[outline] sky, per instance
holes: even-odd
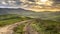
[[[53,7],[57,8],[56,7],[60,8],[60,0],[0,0],[0,8],[21,8],[26,9],[30,9],[34,8],[32,9],[39,8],[47,7],[50,8],[51,7],[55,8]],[[48,7],[48,6],[49,6],[50,7]],[[41,9],[39,9],[39,10],[40,10]]]

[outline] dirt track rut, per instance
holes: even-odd
[[[9,25],[5,26],[0,28],[0,34],[13,34],[14,31],[12,30],[19,25],[24,23],[27,22],[31,21],[32,20],[28,20],[19,22]]]

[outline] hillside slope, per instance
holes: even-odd
[[[12,9],[4,8],[0,8],[0,14],[16,14],[24,16],[28,16],[37,18],[37,17],[41,18],[45,18],[55,16],[60,15],[60,11],[56,12],[51,12],[47,11],[43,12],[35,12],[27,10],[21,9],[22,8],[16,9]]]

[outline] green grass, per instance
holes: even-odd
[[[46,19],[50,20],[59,21],[60,23],[60,15],[58,15],[56,16],[49,17]]]
[[[22,17],[18,15],[0,15],[0,27],[7,25],[8,25],[18,22],[30,19],[29,17]]]
[[[33,28],[34,29],[38,32],[40,33],[38,34],[60,34],[60,22],[58,22],[50,20],[46,20],[36,19],[38,20],[33,20],[35,21],[31,22],[31,24],[30,24]],[[25,22],[25,24],[21,24],[21,25],[14,29],[14,34],[22,34],[26,31],[23,31],[23,29],[26,24]]]
[[[35,21],[34,19],[32,23],[31,21],[31,26],[37,31],[41,34],[60,34],[60,22],[57,21],[47,20],[36,19]],[[0,27],[7,25],[8,25],[18,22],[31,19],[32,18],[21,16],[23,17],[16,15],[0,15]],[[25,23],[20,25],[14,29],[14,34],[22,34],[26,31],[23,31],[23,29],[26,24],[27,23]]]
[[[14,29],[14,34],[22,34],[26,31],[23,31],[23,29],[25,25],[25,23],[20,25]]]
[[[31,24],[32,27],[41,34],[60,34],[60,22],[53,21],[49,20],[37,20]]]
[[[20,21],[20,19],[18,17],[17,19],[13,19],[1,20],[0,23],[0,27],[6,25],[12,24]]]

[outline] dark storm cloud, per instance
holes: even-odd
[[[53,2],[53,6],[58,6],[56,7],[60,6],[60,0],[52,0]]]
[[[55,0],[53,1],[59,2],[60,0]]]
[[[60,0],[54,0],[55,5],[56,4],[60,4]]]

